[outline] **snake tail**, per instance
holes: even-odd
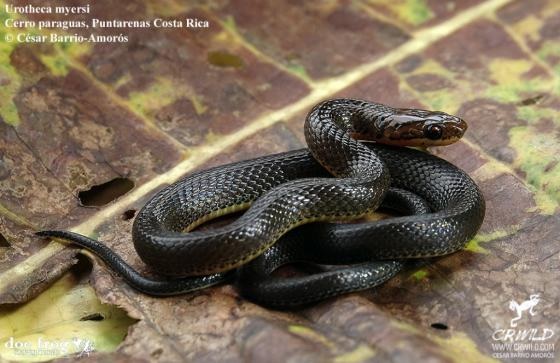
[[[127,263],[117,254],[105,245],[91,238],[75,233],[67,231],[46,230],[34,233],[38,236],[43,237],[59,238],[70,241],[89,250],[104,261],[117,275],[124,279],[129,286],[146,294],[157,296],[167,296],[176,295],[198,290],[225,282],[229,281],[233,277],[233,273],[220,273],[198,277],[190,277],[170,279],[155,279],[144,276]]]

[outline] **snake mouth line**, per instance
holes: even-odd
[[[444,146],[450,145],[460,140],[461,137],[457,136],[454,136],[443,139],[437,140],[429,140],[423,137],[404,139],[406,138],[396,138],[394,139],[382,137],[373,137],[370,135],[362,133],[351,133],[351,137],[355,139],[360,141],[371,142],[375,142],[380,144],[404,147],[410,146],[411,147],[421,147]]]
[[[384,141],[380,143],[389,145],[405,147],[405,146],[418,147],[426,147],[445,146],[450,145],[458,141],[461,137],[449,137],[449,138],[437,140],[416,139],[402,140],[396,140]]]

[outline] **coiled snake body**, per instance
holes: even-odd
[[[441,255],[457,251],[476,233],[484,217],[484,200],[477,186],[465,173],[441,159],[414,149],[382,145],[378,143],[419,146],[448,144],[460,138],[467,127],[463,120],[445,113],[411,109],[397,109],[375,103],[350,99],[337,99],[323,102],[312,109],[306,118],[305,135],[309,148],[236,163],[196,173],[160,191],[140,211],[133,225],[134,246],[142,260],[159,273],[174,278],[165,280],[153,280],[141,276],[105,245],[79,234],[65,231],[40,231],[39,235],[68,239],[93,251],[137,289],[154,295],[173,295],[212,285],[225,279],[238,267],[238,285],[242,294],[262,304],[277,307],[297,306],[342,293],[371,287],[385,281],[401,268],[400,259]],[[305,277],[286,279],[268,276],[278,265],[304,259],[326,264],[356,264],[347,267]],[[363,224],[337,224],[324,222],[356,219],[377,210],[385,195],[388,206],[412,215]],[[193,231],[198,225],[219,216],[250,207],[240,218],[226,226],[204,231]],[[355,139],[378,142],[366,144]]]

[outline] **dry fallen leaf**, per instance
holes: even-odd
[[[113,351],[126,335],[128,325],[133,324],[134,320],[128,317],[124,311],[112,305],[101,304],[97,298],[92,288],[83,278],[84,274],[72,270],[56,281],[40,295],[25,304],[3,306],[0,310],[0,334],[4,343],[0,347],[0,355],[4,360],[17,361],[43,361],[70,355],[85,356],[94,351],[104,352]]]
[[[209,29],[127,29],[128,43],[0,44],[0,303],[0,358],[34,360],[32,356],[18,357],[6,345],[11,339],[34,340],[36,336],[70,338],[73,328],[79,328],[81,337],[101,342],[87,359],[95,361],[288,361],[323,362],[428,361],[440,362],[525,361],[541,354],[539,361],[554,361],[560,332],[559,308],[560,154],[558,111],[560,106],[560,3],[554,0],[382,1],[330,1],[295,5],[281,2],[252,3],[234,0],[187,4],[175,0],[115,2],[100,0],[91,5],[89,17],[122,19],[193,18],[209,20]],[[153,193],[194,170],[304,146],[301,128],[306,112],[321,99],[342,96],[365,98],[396,106],[438,109],[459,115],[469,122],[468,135],[456,145],[430,150],[467,171],[481,187],[487,202],[487,217],[479,234],[459,253],[411,268],[377,289],[326,301],[310,308],[289,312],[269,311],[239,298],[232,286],[222,286],[171,298],[153,298],[133,291],[95,259],[90,279],[97,298],[68,273],[76,261],[76,249],[35,238],[32,232],[46,227],[68,228],[100,239],[145,273],[149,272],[133,251],[130,234],[133,215]],[[535,331],[517,342],[535,344],[519,350],[501,343],[511,331]],[[116,190],[102,185],[134,188],[110,203]],[[111,315],[102,320],[79,321],[86,313]],[[5,3],[27,4],[23,1],[5,1],[0,4],[1,19],[16,15],[6,14]],[[30,314],[48,307],[60,309],[61,313]],[[21,30],[3,27],[0,36],[13,35]],[[128,328],[128,333],[113,353],[100,353],[113,349]],[[522,317],[514,328],[512,321],[519,313]],[[534,304],[534,315],[523,309]]]

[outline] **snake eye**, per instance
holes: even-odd
[[[443,134],[443,131],[441,127],[435,125],[431,125],[424,129],[424,134],[428,139],[433,140],[437,140],[441,138]]]

